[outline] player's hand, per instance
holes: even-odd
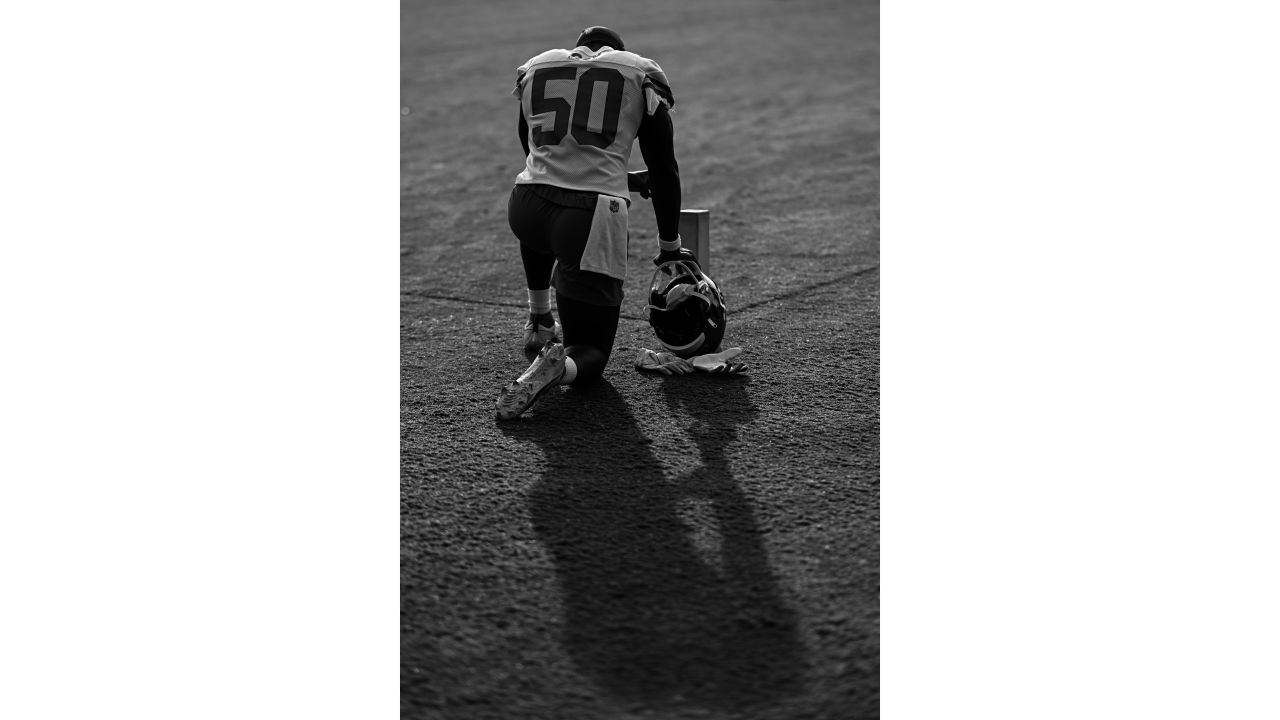
[[[701,270],[695,254],[684,247],[681,247],[676,250],[670,251],[660,251],[658,255],[651,260],[655,266],[659,266],[666,262],[675,261],[680,261],[691,262]]]
[[[651,195],[649,185],[649,174],[646,169],[645,171],[627,172],[628,191],[639,193],[642,198],[649,199]]]

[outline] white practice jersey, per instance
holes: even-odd
[[[675,103],[664,73],[656,62],[630,52],[605,47],[595,52],[586,47],[549,50],[520,65],[513,95],[519,98],[529,129],[529,153],[524,170],[517,176],[516,183],[537,183],[628,198],[626,175],[630,154],[643,116],[655,111],[659,102],[670,108]]]

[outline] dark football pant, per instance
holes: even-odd
[[[554,284],[567,355],[574,359],[579,371],[573,384],[586,384],[600,377],[609,358],[616,335],[622,298],[622,281],[605,275],[581,270],[578,265],[590,231],[594,208],[565,205],[547,199],[525,186],[515,185],[509,203],[509,225],[521,244],[521,255],[528,288],[537,290]]]

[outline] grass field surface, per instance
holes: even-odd
[[[879,716],[879,15],[876,2],[748,0],[744,2],[562,3],[404,2],[401,9],[401,703],[405,718],[864,718]],[[677,97],[674,119],[685,206],[711,210],[712,274],[726,293],[729,315],[725,347],[742,347],[751,372],[737,377],[647,375],[630,366],[637,348],[656,346],[641,312],[657,242],[652,210],[646,201],[634,204],[626,296],[613,357],[599,386],[555,389],[519,422],[497,423],[492,412],[497,390],[528,365],[519,343],[526,309],[517,242],[507,226],[506,201],[523,159],[516,133],[515,67],[544,49],[570,46],[580,29],[595,23],[618,29],[631,49],[662,64]]]

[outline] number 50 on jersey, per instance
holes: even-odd
[[[535,71],[531,80],[530,119],[532,143],[539,146],[559,145],[569,133],[579,145],[604,149],[612,145],[617,137],[624,96],[625,78],[618,70],[606,67],[593,67],[579,73],[579,69],[573,66],[544,67]],[[598,124],[591,123],[593,112],[598,108]],[[552,84],[552,92],[563,94],[548,94],[548,84]],[[545,117],[550,113],[550,123]]]

